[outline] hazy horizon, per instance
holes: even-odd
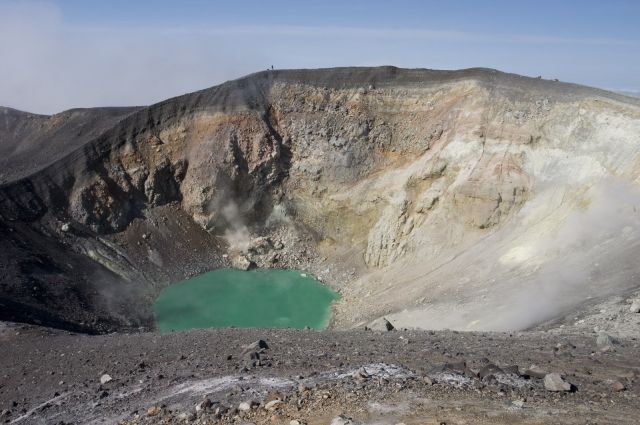
[[[52,113],[78,107],[148,105],[171,97],[205,88],[274,66],[279,69],[390,65],[406,68],[454,69],[481,67],[587,85],[634,95],[640,94],[640,60],[637,55],[640,45],[640,29],[636,24],[640,11],[640,3],[620,0],[608,2],[584,1],[578,6],[542,1],[532,5],[499,0],[484,2],[482,8],[467,0],[444,2],[403,1],[392,4],[380,1],[302,3],[286,0],[263,3],[254,0],[233,4],[190,0],[177,4],[167,1],[153,1],[90,3],[74,0],[23,1],[0,0],[0,54],[4,61],[0,73],[0,105],[36,113]]]

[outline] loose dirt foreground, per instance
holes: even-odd
[[[404,424],[550,424],[554,423],[573,424],[637,423],[640,365],[638,338],[620,339],[603,348],[592,336],[538,332],[505,333],[480,333],[409,331],[313,331],[238,329],[205,330],[170,334],[145,333],[89,336],[24,325],[3,324],[0,328],[0,407],[3,423],[28,424],[74,424],[239,423],[328,424],[339,414],[357,423]],[[535,364],[541,371],[560,373],[573,387],[573,392],[546,391],[543,379],[528,371]],[[258,340],[265,340],[269,348],[245,347]],[[488,364],[498,365],[502,371],[484,367]]]

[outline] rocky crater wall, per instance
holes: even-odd
[[[633,206],[638,175],[640,107],[625,98],[578,86],[528,79],[488,70],[449,72],[385,69],[267,72],[123,114],[95,137],[68,154],[28,176],[5,182],[0,188],[0,215],[4,227],[25,233],[25,241],[3,236],[5,276],[1,282],[2,300],[18,305],[5,315],[12,320],[33,321],[41,311],[66,323],[99,331],[120,327],[151,326],[150,302],[164,284],[220,266],[294,267],[308,270],[343,293],[332,326],[340,327],[362,326],[379,317],[393,315],[398,322],[410,327],[500,328],[502,324],[487,319],[520,282],[536,277],[555,256],[539,245],[563,246],[553,243],[576,211],[588,211],[610,202],[601,188],[628,193],[619,207]],[[35,278],[43,288],[55,273],[65,276],[64,289],[99,295],[65,310],[58,299],[48,304],[24,288]],[[625,242],[599,256],[606,258],[620,257],[619,249],[635,253],[635,215],[625,212],[592,246],[620,237],[619,222],[628,227]],[[627,271],[601,285],[590,274],[580,296],[568,297],[561,309],[577,305],[588,296],[602,295],[633,284]],[[23,265],[36,249],[39,245],[47,272],[38,274]],[[516,327],[527,327],[558,312],[552,307],[539,317],[531,314]],[[51,250],[68,251],[70,260],[63,270]],[[19,305],[31,305],[30,315],[21,315]],[[573,249],[570,244],[561,249],[563,255]],[[456,312],[451,304],[468,306]],[[96,271],[109,278],[94,279]],[[448,310],[447,320],[437,318]]]

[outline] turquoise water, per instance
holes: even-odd
[[[324,329],[327,325],[330,317],[331,303],[338,298],[338,294],[309,276],[303,276],[300,272],[293,270],[258,270],[244,271],[233,269],[219,269],[169,286],[162,290],[154,305],[156,324],[160,331],[184,330],[197,328],[244,327],[279,328],[283,327]]]

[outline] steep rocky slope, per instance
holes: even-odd
[[[127,115],[139,109],[135,107],[74,109],[50,116],[32,114],[9,108],[0,107],[0,170],[0,182],[5,182],[13,180],[32,174],[64,157],[93,139],[114,125]]]
[[[178,279],[212,268],[251,261],[262,267],[296,267],[310,271],[344,294],[335,309],[334,328],[361,327],[384,315],[401,327],[476,329],[522,329],[553,318],[594,300],[637,287],[638,217],[637,213],[640,141],[640,100],[595,89],[480,69],[456,71],[407,70],[385,67],[263,72],[147,107],[66,112],[49,118],[5,109],[0,133],[4,168],[0,190],[1,259],[0,302],[3,306],[0,319],[36,321],[93,331],[151,325],[149,305],[160,287]]]

